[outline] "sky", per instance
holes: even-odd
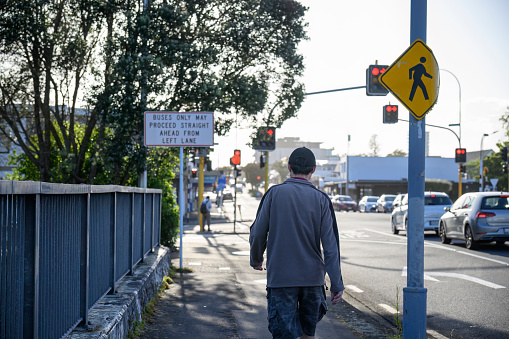
[[[509,34],[509,0],[427,0],[427,46],[432,50],[440,69],[440,85],[437,103],[424,119],[427,124],[449,128],[461,137],[461,146],[469,151],[479,151],[483,139],[483,148],[498,151],[496,143],[508,140],[499,119],[508,111],[509,101],[509,47],[507,41]],[[306,14],[309,40],[302,42],[299,51],[304,56],[305,70],[302,80],[307,93],[366,85],[366,69],[371,64],[391,65],[410,45],[410,0],[301,0],[302,4],[309,8]],[[276,134],[277,138],[298,137],[303,141],[322,142],[322,148],[333,148],[333,154],[346,155],[371,154],[369,140],[375,134],[380,156],[384,156],[398,149],[408,153],[408,123],[382,124],[382,105],[399,104],[399,118],[408,120],[409,114],[392,94],[385,96],[367,96],[364,89],[352,90],[307,96],[297,116],[286,121]],[[227,166],[235,148],[242,150],[242,165],[255,161],[254,151],[247,146],[252,129],[239,126],[224,137],[215,136],[214,152],[210,156],[213,166]],[[427,126],[425,131],[429,133],[429,156],[454,157],[454,151],[459,145],[457,137],[449,130]],[[461,132],[459,127],[448,125],[461,123]]]

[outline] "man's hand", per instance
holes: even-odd
[[[343,291],[337,292],[332,292],[331,290],[331,301],[333,305],[339,303],[342,299]]]
[[[253,269],[262,271],[263,269],[262,265],[258,265],[260,266],[253,267]]]

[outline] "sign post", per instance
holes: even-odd
[[[411,0],[410,47],[380,76],[380,81],[409,111],[408,196],[407,263],[408,270],[407,279],[407,286],[403,290],[403,338],[426,338],[426,308],[427,290],[424,286],[424,205],[425,171],[425,115],[430,111],[437,101],[439,89],[439,71],[438,64],[431,50],[426,44],[427,10],[427,0]]]
[[[213,137],[214,135],[214,118],[212,112],[180,112],[155,111],[144,113],[144,142],[146,147],[180,147],[179,203],[180,241],[180,268],[183,268],[183,218],[185,209],[184,188],[184,167],[183,169],[184,160],[183,147],[209,147],[214,145]],[[204,176],[202,170],[200,175]]]

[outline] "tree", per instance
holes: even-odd
[[[508,174],[503,172],[502,167],[503,163],[501,154],[501,150],[503,146],[509,146],[509,142],[504,143],[498,143],[499,151],[493,153],[488,157],[484,159],[483,164],[488,170],[485,176],[485,178],[487,185],[491,185],[489,179],[498,179],[496,190],[504,191],[508,191]],[[479,166],[476,167],[479,168]]]
[[[288,162],[287,158],[283,160],[274,162],[270,166],[271,169],[276,171],[279,173],[279,177],[280,183],[281,183],[289,177]]]
[[[297,114],[304,97],[303,85],[297,81],[303,70],[303,57],[297,53],[297,45],[305,36],[303,17],[306,9],[294,0],[233,1],[153,0],[144,8],[140,1],[50,0],[37,2],[8,0],[1,12],[5,24],[0,25],[0,115],[5,123],[0,123],[0,131],[23,149],[28,159],[39,170],[41,181],[57,181],[51,174],[51,157],[57,151],[69,171],[63,177],[68,183],[95,183],[100,171],[108,183],[125,184],[136,181],[137,175],[146,168],[147,151],[143,144],[143,111],[148,110],[197,111],[214,111],[216,134],[225,135],[237,117],[253,124],[259,121],[277,126]],[[75,126],[78,121],[85,126],[84,133],[78,139]]]
[[[397,149],[392,152],[393,153],[387,154],[387,157],[406,157],[408,154],[405,152],[399,149]]]
[[[369,143],[369,147],[371,151],[371,156],[376,157],[378,156],[380,148],[378,143],[377,140],[377,135],[375,134],[371,136]]]
[[[243,166],[242,170],[245,175],[246,179],[246,182],[254,186],[259,185],[265,178],[265,168],[260,168],[259,164],[255,163],[250,163],[244,166]]]

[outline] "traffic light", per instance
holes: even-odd
[[[384,106],[383,107],[383,123],[393,124],[398,122],[398,106],[396,105],[386,105]]]
[[[502,161],[506,163],[508,162],[508,147],[506,146],[504,146],[501,151]]]
[[[253,149],[261,151],[271,151],[275,150],[276,144],[276,128],[272,127],[259,127],[253,140]]]
[[[234,178],[236,178],[240,176],[241,174],[241,170],[235,166],[233,170],[233,174]]]
[[[230,164],[234,166],[239,165],[240,165],[241,161],[241,151],[237,149],[235,151],[234,149],[234,154],[230,159]]]
[[[508,166],[505,162],[502,166],[502,172],[504,173],[508,173]]]
[[[370,65],[366,71],[366,95],[371,96],[384,96],[388,94],[388,91],[383,84],[380,83],[379,78],[387,69],[390,66],[386,65]]]
[[[192,171],[192,178],[196,178],[197,176],[197,168],[193,168]]]
[[[460,171],[461,173],[465,173],[467,172],[466,167],[464,164],[463,166],[460,162]]]
[[[260,157],[260,168],[264,168],[266,163],[266,157],[263,153]]]
[[[455,162],[458,163],[465,163],[466,161],[466,149],[464,148],[456,148],[455,153]]]

